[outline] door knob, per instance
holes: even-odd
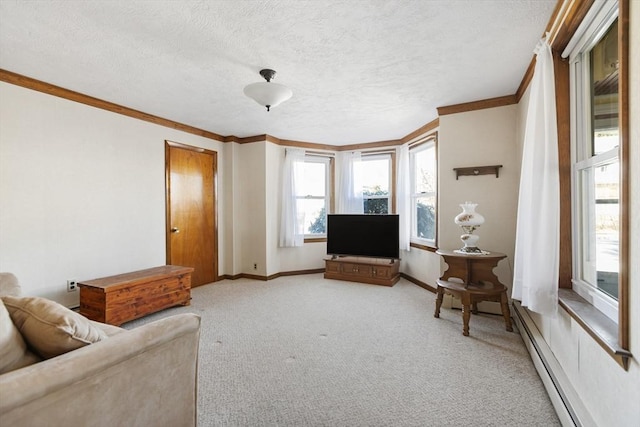
[[[172,233],[178,233],[180,232],[179,228],[175,227],[172,227],[171,230]]]

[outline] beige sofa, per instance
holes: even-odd
[[[197,363],[200,327],[200,318],[192,314],[176,315],[129,330],[81,319],[76,329],[89,328],[98,339],[95,343],[74,342],[79,348],[48,358],[42,356],[39,343],[34,342],[33,325],[42,325],[35,329],[36,336],[45,331],[37,340],[48,341],[56,334],[47,329],[50,325],[36,322],[52,322],[43,316],[34,316],[26,320],[22,319],[30,304],[48,304],[43,299],[20,297],[20,289],[14,275],[0,272],[0,317],[0,339],[4,341],[0,347],[0,357],[5,359],[12,348],[6,344],[15,326],[26,344],[25,355],[13,366],[30,365],[0,373],[0,426],[194,426],[196,422],[196,409]],[[72,317],[81,315],[72,312]],[[13,335],[11,339],[22,339]]]

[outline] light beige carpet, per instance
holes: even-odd
[[[506,333],[502,316],[480,314],[471,316],[469,338],[461,335],[461,312],[443,308],[440,320],[433,317],[435,295],[405,280],[391,288],[323,279],[322,274],[282,277],[268,282],[248,280],[224,281],[192,289],[192,306],[169,309],[126,324],[127,329],[179,312],[193,312],[203,316],[199,364],[198,426],[556,426],[559,421],[518,333]]]

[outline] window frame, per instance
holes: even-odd
[[[438,246],[438,202],[439,198],[438,177],[438,166],[437,131],[433,134],[429,135],[425,138],[409,145],[409,170],[410,175],[409,182],[411,202],[411,213],[410,215],[411,225],[410,246],[431,251],[435,251]],[[417,236],[417,199],[425,194],[416,192],[415,171],[415,154],[429,149],[434,148],[434,156],[435,160],[434,171],[434,186],[435,190],[433,195],[434,199],[434,239],[425,239]]]
[[[334,212],[334,187],[335,165],[334,156],[324,153],[306,152],[304,163],[321,163],[325,164],[325,194],[323,198],[308,195],[302,196],[296,196],[296,202],[300,199],[307,200],[312,199],[316,200],[325,199],[325,220],[327,215]],[[305,226],[304,243],[322,242],[326,242],[327,238],[326,232],[323,234],[312,234],[306,233],[306,228]]]
[[[561,59],[559,53],[566,59],[584,37],[584,30],[605,7],[618,9],[619,106],[619,142],[620,176],[619,203],[620,207],[619,228],[619,252],[618,319],[617,324],[582,297],[576,291],[572,282],[573,244],[561,249],[560,265],[559,304],[623,369],[628,370],[633,356],[630,351],[629,326],[629,229],[629,36],[629,0],[609,1],[591,4],[586,8],[579,4],[573,5],[572,11],[577,15],[572,20],[563,22],[552,44],[554,51],[556,91],[560,158],[561,206],[561,235],[572,243],[574,231],[572,167],[571,149],[573,145],[571,139],[577,136],[574,118],[576,116],[570,94],[575,77],[571,75],[571,68],[568,62]]]
[[[388,196],[376,196],[366,197],[363,190],[363,209],[364,207],[365,200],[380,199],[388,199],[388,210],[387,214],[392,214],[396,213],[395,194],[395,153],[386,151],[383,152],[377,152],[361,153],[361,158],[360,162],[363,164],[368,161],[383,159],[386,159],[388,163],[388,174],[389,180],[388,184],[389,192]]]
[[[609,2],[597,13],[588,24],[579,40],[569,54],[570,72],[571,138],[571,149],[572,229],[572,266],[573,270],[572,288],[575,292],[617,324],[619,320],[619,301],[606,294],[595,286],[583,279],[584,260],[583,253],[591,242],[591,237],[585,236],[584,221],[584,204],[585,190],[582,175],[586,171],[593,171],[597,167],[615,162],[620,163],[620,147],[597,154],[592,154],[591,150],[593,132],[591,120],[592,113],[590,80],[590,53],[619,16],[618,2]],[[619,244],[623,243],[619,238]]]

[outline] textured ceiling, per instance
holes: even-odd
[[[0,0],[0,68],[148,113],[224,135],[242,137],[265,134],[287,139],[337,145],[398,139],[437,118],[436,107],[513,94],[517,90],[557,0],[344,0],[124,1],[104,0],[82,1],[26,1]],[[257,72],[264,67],[277,70],[276,82],[289,86],[294,92],[293,98],[268,112],[242,93],[245,85],[263,80]]]

